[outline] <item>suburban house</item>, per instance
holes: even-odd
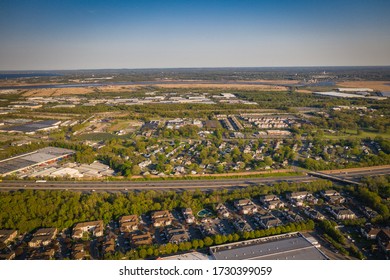
[[[374,218],[379,215],[378,212],[377,212],[369,207],[365,206],[363,206],[359,207],[359,208],[367,218],[371,219]]]
[[[340,220],[355,219],[356,217],[356,215],[349,209],[345,207],[341,206],[335,206],[331,205],[327,207],[327,209],[336,219]]]
[[[115,238],[110,238],[104,242],[103,247],[104,254],[108,254],[115,253]]]
[[[130,232],[138,229],[139,219],[137,215],[125,215],[127,216],[122,216],[119,221],[120,227],[120,231],[123,232]]]
[[[345,202],[345,198],[344,197],[340,195],[340,193],[334,190],[324,190],[326,191],[321,191],[321,194],[325,199],[328,203],[335,204],[340,204]]]
[[[132,244],[136,247],[142,245],[151,245],[153,241],[150,233],[148,232],[144,233],[140,232],[142,233],[136,233],[131,235],[131,240]]]
[[[49,245],[51,242],[55,237],[57,233],[57,229],[55,228],[40,228],[42,229],[38,229],[33,235],[33,236],[32,240],[28,243],[29,247],[35,248]]]
[[[286,197],[289,201],[297,206],[303,206],[304,204],[304,202],[315,204],[318,202],[318,199],[316,198],[310,193],[306,191],[302,191],[300,192],[293,192],[287,193]]]
[[[264,216],[259,216],[255,217],[256,220],[263,228],[268,229],[272,227],[275,227],[281,225],[282,223],[279,219],[272,215],[268,215]]]
[[[252,227],[243,219],[242,218],[238,218],[233,221],[234,228],[235,227],[238,231],[244,232],[248,232],[252,231]]]
[[[285,207],[284,203],[282,202],[278,196],[274,195],[263,195],[265,196],[260,196],[260,200],[266,208],[271,210],[274,209],[281,208]]]
[[[16,230],[7,230],[3,229],[1,230],[0,231],[0,243],[8,244],[8,243],[12,241],[17,237],[18,233],[18,231]]]
[[[186,209],[182,209],[182,213],[184,217],[187,224],[193,224],[195,221],[195,216],[194,216],[191,208],[184,208]]]
[[[15,259],[16,255],[14,251],[10,251],[12,252],[1,254],[0,255],[0,260],[11,260]]]
[[[72,259],[77,260],[81,260],[85,258],[86,254],[83,244],[77,244],[77,243],[73,245],[72,250]]]
[[[152,217],[153,226],[156,227],[161,227],[171,225],[172,223],[173,218],[170,212],[166,210],[162,211],[157,211],[152,214],[151,219]]]
[[[240,214],[245,214],[243,215],[249,214],[249,215],[253,214],[257,212],[257,207],[251,200],[247,199],[240,199],[242,200],[238,200],[234,201],[234,205],[237,210],[238,210]]]
[[[300,215],[292,211],[286,211],[288,212],[283,212],[283,216],[287,218],[290,222],[299,222],[304,220]]]
[[[179,244],[177,243],[188,241],[190,238],[188,233],[184,227],[183,226],[179,226],[177,227],[171,227],[166,229],[166,234],[167,238],[170,243]]]
[[[386,256],[388,260],[390,257],[390,229],[381,229],[377,235],[377,239],[378,243],[379,246],[386,255]]]
[[[304,212],[308,217],[309,215],[309,218],[316,220],[324,220],[325,218],[325,216],[316,210],[309,207],[305,208]]]
[[[377,234],[379,233],[381,229],[379,228],[375,228],[368,224],[361,228],[361,232],[363,236],[370,240],[375,240],[377,238]]]
[[[220,203],[216,206],[216,210],[219,217],[228,218],[230,215],[230,213],[225,205],[221,203]]]
[[[72,237],[75,238],[82,238],[84,233],[87,232],[91,232],[93,236],[98,237],[103,236],[103,231],[104,229],[102,220],[97,220],[99,221],[95,221],[85,222],[79,223],[74,226],[73,231]]]

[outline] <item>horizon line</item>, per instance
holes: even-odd
[[[76,71],[109,70],[146,70],[175,69],[181,70],[188,69],[198,69],[202,70],[213,69],[235,69],[239,68],[244,69],[269,68],[342,68],[353,67],[357,68],[370,67],[376,68],[377,67],[390,67],[390,65],[332,65],[334,66],[326,65],[328,66],[320,65],[316,65],[314,66],[219,66],[213,67],[215,66],[195,67],[148,67],[126,68],[79,68],[57,69],[38,69],[16,70],[1,70],[0,68],[0,73],[9,72],[33,72],[56,71]]]

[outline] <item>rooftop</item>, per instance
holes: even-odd
[[[211,253],[216,260],[287,260],[291,259],[300,260],[324,260],[328,259],[322,252],[315,247],[305,238],[299,233],[287,234],[264,238],[230,244],[219,246],[215,246],[210,248]]]

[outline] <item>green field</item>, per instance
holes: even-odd
[[[324,133],[324,138],[332,140],[343,139],[349,138],[351,137],[364,139],[365,138],[370,138],[374,139],[374,138],[379,136],[384,138],[385,139],[390,139],[390,132],[388,132],[382,133],[370,130],[360,130],[360,133],[357,133],[357,130],[356,130],[349,129],[344,132],[341,132],[341,131],[336,134]]]

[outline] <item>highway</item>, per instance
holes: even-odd
[[[214,179],[177,180],[143,181],[52,181],[42,182],[40,183],[32,181],[6,181],[0,182],[0,191],[7,191],[23,189],[48,190],[64,190],[87,191],[120,191],[124,192],[134,190],[172,190],[179,191],[201,189],[206,191],[221,188],[228,189],[232,189],[250,186],[260,184],[266,184],[270,185],[282,182],[300,182],[302,183],[317,180],[318,178],[308,175],[300,175],[296,176],[267,177],[251,178]],[[369,176],[390,175],[390,166],[379,167],[352,169],[322,171],[324,174],[336,176],[344,179],[358,181],[365,176]]]
[[[142,190],[192,190],[197,189],[210,190],[218,188],[237,188],[260,184],[272,184],[280,182],[310,182],[318,179],[313,177],[303,175],[301,176],[288,176],[278,177],[256,178],[213,179],[199,180],[176,180],[154,181],[109,181],[105,182],[89,181],[48,181],[44,183],[40,183],[29,181],[18,181],[0,182],[0,190],[5,191],[21,189],[52,190],[65,190],[94,191],[119,191]]]

